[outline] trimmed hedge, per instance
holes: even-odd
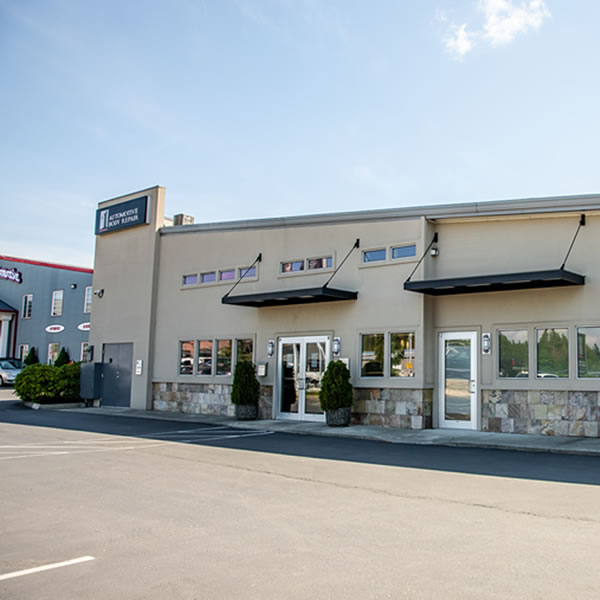
[[[62,366],[57,366],[38,363],[26,367],[16,378],[14,388],[15,394],[24,402],[49,403],[72,402],[79,400],[80,363],[73,363]]]

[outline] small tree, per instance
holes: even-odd
[[[31,348],[28,353],[24,360],[24,365],[28,366],[39,363],[39,360],[36,352],[35,347],[31,347]]]
[[[348,408],[352,406],[353,398],[353,389],[350,380],[350,372],[344,363],[340,361],[333,361],[329,363],[321,382],[321,389],[319,394],[321,407],[324,411],[330,411],[342,408]]]
[[[256,376],[255,365],[249,361],[241,361],[236,364],[234,373],[231,396],[231,400],[234,405],[241,406],[258,406],[260,394],[260,384]]]
[[[62,347],[58,356],[54,364],[54,366],[59,367],[69,364],[70,360],[70,358],[68,353],[64,347]]]

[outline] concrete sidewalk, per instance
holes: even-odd
[[[190,423],[224,425],[245,429],[265,430],[283,433],[365,439],[400,444],[428,445],[506,449],[510,450],[589,455],[600,455],[600,438],[560,437],[537,435],[493,433],[477,431],[440,429],[418,430],[408,430],[383,427],[355,425],[348,427],[329,427],[323,423],[299,422],[279,420],[238,421],[231,417],[150,411],[102,407],[100,408],[74,408],[65,410],[95,414],[141,418]]]

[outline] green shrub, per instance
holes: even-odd
[[[42,403],[55,402],[60,398],[60,372],[56,367],[49,365],[37,363],[27,367],[16,377],[14,389],[15,393],[22,401],[26,401]]]
[[[260,394],[260,384],[256,376],[255,365],[249,361],[241,361],[236,364],[234,373],[231,397],[231,400],[234,405],[253,405],[258,406]]]
[[[31,348],[28,353],[24,360],[24,364],[27,366],[39,363],[39,360],[36,352],[35,347],[31,347]]]
[[[350,372],[344,363],[340,361],[333,361],[329,363],[321,382],[321,389],[319,394],[321,407],[324,411],[328,411],[346,407],[351,407],[353,399],[353,389],[350,380]]]
[[[16,378],[14,388],[15,393],[23,402],[34,402],[42,404],[46,403],[71,402],[79,400],[80,370],[80,363],[73,363],[61,366],[50,365],[37,363],[26,367]]]
[[[58,368],[60,372],[60,384],[59,388],[61,398],[65,401],[75,401],[80,399],[80,363],[75,361],[75,363],[67,364]]]
[[[64,347],[62,347],[56,360],[54,363],[54,366],[59,367],[66,365],[70,362],[70,358],[68,353]]]

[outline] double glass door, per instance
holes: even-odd
[[[324,421],[325,416],[320,406],[319,394],[321,386],[321,381],[330,360],[330,339],[326,336],[312,336],[308,337],[300,337],[280,338],[279,343],[278,396],[279,400],[277,416],[281,418],[311,421]]]

